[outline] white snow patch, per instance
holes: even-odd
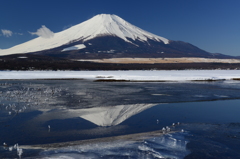
[[[78,45],[73,46],[63,49],[62,52],[66,51],[77,50],[83,49],[87,47],[83,44],[80,44]]]

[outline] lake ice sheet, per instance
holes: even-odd
[[[89,140],[97,138],[104,138],[122,135],[156,131],[162,129],[162,127],[169,126],[174,122],[181,122],[181,124],[172,129],[179,132],[162,136],[149,137],[141,141],[129,140],[101,142],[95,142],[94,145],[76,145],[72,147],[65,147],[54,150],[41,150],[23,149],[22,157],[37,156],[41,158],[56,158],[60,157],[71,158],[79,158],[79,156],[89,158],[153,158],[170,157],[174,158],[209,157],[239,157],[237,150],[239,147],[239,125],[240,120],[238,114],[240,93],[240,82],[232,81],[176,83],[172,82],[160,83],[123,83],[119,82],[115,83],[106,82],[102,83],[82,80],[26,80],[16,81],[1,81],[1,109],[0,113],[1,125],[0,133],[1,135],[0,142],[6,142],[9,147],[19,142],[19,145],[27,145],[53,143],[80,140]],[[17,156],[16,150],[10,151],[5,150],[7,147],[2,147],[0,151],[1,157],[13,158]],[[223,154],[218,154],[219,151],[227,152]],[[180,132],[183,128],[185,132]]]
[[[184,81],[201,80],[199,81],[206,80],[225,80],[240,79],[240,70],[169,70],[144,70],[146,71],[138,70],[130,70],[128,71],[2,71],[0,75],[0,79],[82,79],[97,80],[101,79],[106,80],[119,80],[142,81]]]

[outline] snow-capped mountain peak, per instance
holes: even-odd
[[[136,40],[145,41],[149,39],[160,42],[162,42],[165,44],[169,44],[169,40],[165,38],[158,36],[143,30],[131,24],[119,17],[115,15],[105,14],[99,14],[88,20],[65,30],[54,34],[55,35],[48,38],[39,37],[24,43],[15,46],[11,48],[7,49],[0,50],[0,55],[6,55],[20,53],[27,53],[45,50],[56,48],[66,44],[70,44],[74,41],[82,41],[84,42],[93,39],[93,38],[107,35],[119,37],[125,41],[131,43],[130,39],[134,41]]]
[[[115,15],[105,14],[100,14],[72,28],[77,29],[81,29],[84,34],[83,36],[86,37],[84,40],[88,40],[98,36],[105,35],[113,35],[119,37],[124,40],[130,42],[126,39],[129,38],[135,40],[137,39],[143,41],[147,41],[148,38],[151,39],[158,41],[162,41],[166,44],[168,44],[169,40],[165,38],[152,34],[137,27],[131,24],[119,17]]]

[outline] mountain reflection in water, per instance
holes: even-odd
[[[111,158],[111,155],[124,158],[124,157],[118,154],[125,153],[130,155],[125,155],[134,158],[138,155],[151,158],[159,156],[182,158],[189,154],[189,149],[194,155],[194,142],[201,142],[203,134],[207,132],[201,131],[200,135],[197,130],[209,127],[215,129],[217,128],[210,124],[223,124],[234,123],[237,127],[240,121],[238,113],[239,100],[232,99],[240,99],[240,82],[236,81],[203,82],[177,83],[127,83],[115,82],[117,83],[105,82],[101,83],[81,80],[24,80],[20,81],[0,81],[0,87],[1,107],[0,116],[1,123],[0,126],[0,142],[6,143],[10,146],[15,144],[24,145],[49,144],[53,143],[81,141],[119,136],[160,130],[166,126],[170,126],[174,123],[178,122],[183,123],[171,129],[180,133],[172,134],[173,138],[166,136],[155,136],[157,143],[153,142],[151,138],[147,138],[142,141],[125,141],[121,142],[123,146],[115,145],[114,147],[115,142],[105,143],[96,142],[97,146],[111,147],[108,154],[104,154],[104,147],[98,150],[98,154],[92,154],[96,149],[90,149],[81,153],[84,146],[79,144],[78,154],[72,154],[78,156],[85,155],[98,155],[96,158],[102,155],[106,158]],[[0,157],[5,158],[17,157],[15,153],[7,151],[2,147],[0,150]],[[39,155],[39,151],[34,151],[25,147],[22,155],[23,157]],[[59,155],[50,150],[45,153],[41,153],[42,157]],[[179,153],[174,147],[175,138],[182,147],[177,148]],[[59,150],[59,153],[72,153],[72,150],[63,150],[64,148]],[[232,140],[227,140],[227,146],[231,147],[232,144],[237,144]],[[231,130],[228,136],[236,136],[235,140],[239,139]],[[216,143],[223,143],[216,136]],[[207,153],[203,145],[201,148],[202,152]],[[164,147],[158,144],[165,140]],[[219,137],[225,138],[227,137],[219,133]],[[192,135],[197,136],[201,139],[191,137]],[[186,130],[182,133],[178,131],[182,129]],[[167,147],[167,143],[171,143],[171,147]],[[202,124],[206,125],[198,129],[198,128]],[[210,146],[210,139],[206,139],[209,144]],[[173,156],[173,152],[178,153]],[[189,144],[184,145],[185,141]],[[205,124],[209,122],[210,126]],[[222,126],[225,128],[229,126]],[[145,141],[147,141],[147,147]]]

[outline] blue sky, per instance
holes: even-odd
[[[5,49],[32,39],[37,37],[37,35],[33,35],[28,32],[35,32],[44,25],[55,33],[82,22],[89,19],[98,14],[104,13],[109,14],[115,14],[119,16],[132,24],[137,26],[145,30],[166,38],[172,40],[179,40],[188,42],[200,48],[213,53],[223,53],[229,55],[240,56],[240,0],[150,0],[146,1],[140,0],[116,1],[118,0],[87,0],[85,1],[77,0],[0,0],[0,48]]]

